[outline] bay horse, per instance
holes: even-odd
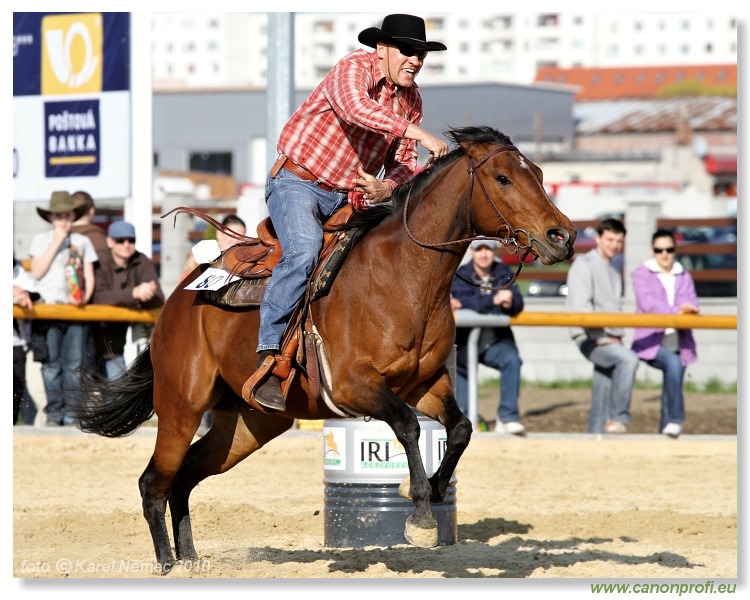
[[[469,127],[445,132],[457,147],[396,189],[390,201],[355,213],[349,225],[368,229],[351,249],[328,293],[311,304],[312,318],[327,350],[332,398],[347,413],[379,419],[389,425],[406,452],[410,473],[400,490],[416,507],[405,523],[406,540],[419,547],[437,545],[437,524],[430,503],[442,501],[450,479],[473,431],[469,420],[458,407],[446,362],[454,345],[455,323],[449,301],[451,282],[471,240],[485,236],[534,254],[547,266],[570,258],[576,233],[569,219],[553,205],[542,184],[542,171],[515,147],[507,136],[489,127]],[[157,320],[150,343],[118,379],[95,384],[81,404],[78,420],[81,430],[109,437],[125,437],[156,413],[159,423],[153,456],[139,480],[142,506],[162,573],[167,573],[178,560],[199,560],[193,541],[189,508],[189,494],[204,478],[225,472],[291,427],[296,419],[342,418],[312,393],[303,372],[288,391],[286,410],[269,414],[254,409],[242,399],[242,386],[255,369],[259,314],[257,309],[226,309],[202,300],[195,292],[178,288],[170,295]],[[418,448],[420,426],[414,410],[441,423],[446,428],[447,448],[438,470],[428,479]],[[214,423],[206,435],[193,442],[203,414],[209,409]],[[169,505],[175,549],[173,554],[165,518]]]

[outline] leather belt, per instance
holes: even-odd
[[[337,192],[346,193],[348,190],[341,190],[333,188],[322,181],[306,168],[294,162],[285,155],[281,154],[271,170],[271,177],[274,178],[282,168],[294,174],[301,179],[314,183],[323,190],[330,192]]]

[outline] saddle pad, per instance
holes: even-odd
[[[202,290],[197,293],[205,300],[217,306],[228,308],[250,308],[259,307],[263,299],[269,279],[265,277],[259,278],[241,279],[225,286],[218,290]],[[327,294],[350,249],[363,234],[362,229],[354,229],[345,232],[340,236],[333,250],[315,270],[309,286],[310,302]],[[214,268],[219,268],[219,264],[213,263]]]
[[[269,281],[268,277],[260,279],[241,279],[231,283],[217,290],[202,290],[198,292],[199,296],[206,301],[217,306],[225,308],[256,308],[260,306]]]

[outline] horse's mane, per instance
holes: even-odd
[[[401,214],[407,197],[410,193],[415,195],[440,172],[465,154],[463,148],[459,146],[442,157],[434,160],[409,180],[400,185],[395,189],[391,198],[388,202],[380,203],[366,209],[356,211],[345,225],[335,228],[344,230],[358,228],[366,231],[371,229],[392,215]],[[488,126],[468,126],[470,127],[456,128],[443,133],[455,144],[465,143],[471,145],[481,143],[493,143],[501,145],[513,144],[508,136]]]

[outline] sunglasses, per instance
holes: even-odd
[[[418,49],[412,46],[405,44],[397,44],[396,47],[403,56],[408,57],[416,56],[420,61],[424,60],[428,53],[428,51],[424,49]]]
[[[677,248],[673,247],[669,247],[667,248],[652,248],[653,252],[657,254],[667,253],[670,254],[674,254]]]
[[[127,242],[131,244],[135,244],[136,240],[134,237],[128,237],[124,238],[113,238],[114,242],[117,244],[123,244]]]

